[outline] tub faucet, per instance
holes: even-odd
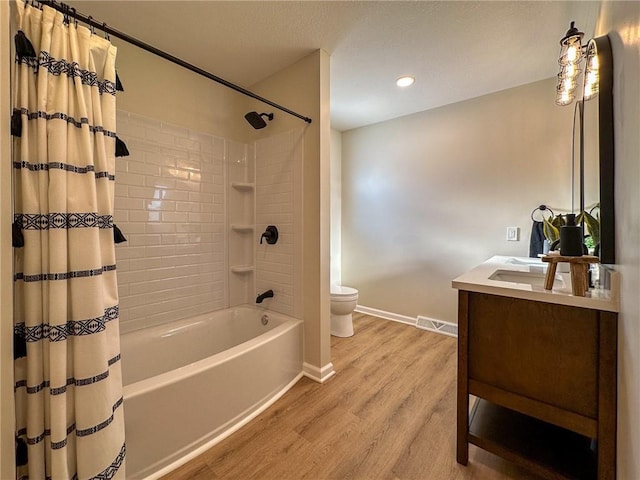
[[[272,298],[274,297],[274,293],[273,290],[268,290],[263,293],[258,295],[256,299],[256,303],[262,303],[264,299],[268,298]]]

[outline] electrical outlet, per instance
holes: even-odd
[[[519,227],[507,227],[507,231],[506,238],[507,241],[519,241]]]

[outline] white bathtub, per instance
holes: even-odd
[[[242,306],[124,334],[121,339],[127,455],[127,479],[158,478],[209,448],[255,417],[289,389],[302,375],[302,321],[254,307]],[[267,313],[268,325],[262,325],[262,318]]]

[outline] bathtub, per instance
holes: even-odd
[[[198,455],[238,429],[269,406],[297,382],[302,375],[302,321],[254,307],[241,306],[128,333],[121,336],[128,479],[158,478]],[[268,316],[268,323],[263,325],[264,315]]]

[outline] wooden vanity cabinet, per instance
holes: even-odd
[[[612,312],[460,290],[458,321],[457,462],[466,465],[468,461],[468,443],[472,444],[519,464],[548,479],[584,479],[613,480],[616,476],[616,402],[617,314]],[[478,397],[469,411],[469,395]]]

